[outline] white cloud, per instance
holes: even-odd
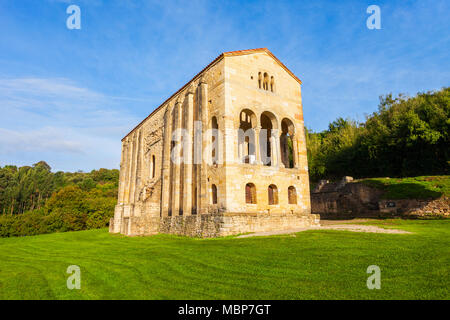
[[[46,127],[38,130],[21,131],[9,130],[0,128],[0,152],[11,153],[19,151],[34,152],[46,152],[51,151],[51,152],[74,153],[83,153],[83,147],[80,141],[75,141],[68,138],[65,130],[61,130],[60,128],[50,128]]]
[[[82,169],[86,171],[100,167],[117,167],[120,160],[120,140],[139,120],[123,107],[126,100],[128,105],[133,103],[133,98],[121,97],[110,97],[94,90],[80,86],[69,79],[61,78],[46,78],[26,77],[20,78],[0,79],[0,161],[6,164],[22,164],[29,159],[46,160],[51,166],[61,170],[75,170]]]
[[[0,105],[10,107],[17,109],[25,109],[31,112],[38,112],[44,110],[50,111],[50,107],[53,114],[75,108],[77,109],[94,110],[100,107],[100,105],[106,101],[106,97],[100,94],[85,88],[77,86],[69,80],[64,78],[47,79],[43,78],[15,78],[11,79],[0,79]]]
[[[90,98],[98,98],[102,96],[99,94],[82,87],[78,87],[68,79],[62,78],[48,79],[28,77],[30,78],[1,79],[0,80],[0,87],[3,92],[8,93],[8,90],[11,94],[19,92],[40,94],[47,95],[68,97],[75,98],[83,97]]]

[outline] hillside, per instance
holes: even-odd
[[[362,182],[367,185],[384,191],[382,198],[387,199],[435,199],[444,196],[450,197],[450,176],[425,176],[402,178],[375,178],[361,179]]]

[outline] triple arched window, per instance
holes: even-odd
[[[252,183],[247,183],[245,187],[245,200],[247,204],[256,204],[256,186]],[[268,205],[275,205],[279,204],[278,189],[276,185],[272,184],[267,187],[268,197]],[[288,186],[288,204],[297,204],[297,194],[295,186]],[[214,191],[217,198],[217,189],[213,184],[213,200],[214,198]]]
[[[258,85],[259,89],[262,89],[268,91],[275,92],[275,80],[273,76],[268,76],[270,75],[266,72],[262,73],[263,72],[259,72],[258,75]]]

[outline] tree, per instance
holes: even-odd
[[[329,124],[328,130],[317,133],[307,130],[306,135],[310,176],[313,181],[325,178],[335,178],[347,175],[359,177],[390,176],[394,177],[433,174],[448,174],[450,145],[449,135],[450,129],[450,88],[445,88],[439,91],[420,93],[413,97],[403,95],[393,98],[392,93],[380,98],[378,110],[367,117],[365,123],[359,124],[352,120],[340,118]]]
[[[44,161],[40,161],[37,163],[33,164],[33,167],[37,168],[41,168],[45,170],[50,172],[51,171],[51,167]]]

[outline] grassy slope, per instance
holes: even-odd
[[[309,231],[286,236],[247,238],[194,239],[163,235],[131,238],[108,234],[106,229],[44,235],[20,238],[0,238],[0,299],[336,299],[435,299],[449,299],[450,221],[446,220],[420,221],[385,220],[376,223],[389,227],[399,227],[416,233],[411,235],[354,233],[341,231]],[[66,285],[66,268],[73,264],[80,265],[82,274],[82,290],[67,290]],[[370,290],[366,289],[367,267],[373,264],[380,266],[382,274],[381,290]]]
[[[362,182],[368,185],[386,191],[382,198],[387,199],[428,199],[430,198],[435,199],[440,197],[443,195],[450,196],[450,176],[444,176],[424,176],[405,178],[373,178],[363,179]]]

